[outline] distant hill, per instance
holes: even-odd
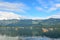
[[[16,28],[16,26],[20,27],[20,26],[24,27],[29,26],[38,26],[39,25],[46,26],[59,25],[60,25],[60,19],[55,18],[52,18],[43,20],[38,20],[26,19],[19,19],[21,20],[16,19],[6,20],[0,20],[0,26],[11,26],[11,27],[15,26]]]

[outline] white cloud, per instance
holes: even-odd
[[[42,10],[42,11],[50,13],[48,12],[50,12],[58,10],[60,7],[60,3],[59,3],[60,1],[59,0],[46,0],[48,1],[42,0],[37,0],[37,2],[41,5],[37,7],[43,7],[41,8]],[[57,2],[55,1],[59,1],[59,2]],[[56,2],[56,3],[55,4],[55,2]],[[40,8],[38,8],[38,9],[39,9]]]
[[[56,8],[60,8],[60,4],[55,4]]]
[[[5,20],[10,19],[20,19],[21,18],[22,19],[26,17],[24,16],[23,16],[16,14],[17,12],[22,13],[26,13],[28,9],[29,11],[30,8],[28,6],[23,3],[16,3],[4,2],[0,2],[0,20],[7,19]]]
[[[48,9],[48,12],[50,12],[58,9],[56,7],[52,7]]]
[[[60,15],[52,15],[54,16],[50,16],[53,18],[60,18]]]
[[[4,20],[11,19],[18,19],[23,18],[23,16],[16,14],[12,12],[6,12],[0,11],[0,20],[6,19]]]
[[[43,0],[38,0],[38,2],[40,5],[41,6],[44,8],[48,8],[48,6],[47,2],[46,2]]]
[[[54,11],[60,8],[60,4],[56,4],[58,3],[55,4],[51,7],[48,9],[48,12]]]
[[[25,13],[27,9],[28,11],[29,9],[30,8],[26,5],[22,3],[14,3],[4,2],[0,2],[0,10],[4,10],[9,11],[21,12]]]
[[[48,18],[60,18],[60,13],[57,13],[57,14],[46,17]]]
[[[39,10],[37,11],[41,11],[44,10],[40,7],[35,7],[35,9]]]

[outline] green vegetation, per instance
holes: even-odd
[[[33,27],[29,28],[31,27],[25,28],[20,27],[22,28],[19,27],[7,27],[9,28],[5,27],[1,28],[3,27],[0,28],[0,33],[1,35],[14,36],[46,36],[52,38],[60,38],[60,28],[54,27],[49,28],[45,27]]]

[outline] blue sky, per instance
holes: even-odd
[[[42,18],[40,19],[44,18],[42,19],[51,17],[60,18],[60,0],[0,0],[0,14],[1,12],[0,16],[2,13],[5,14],[6,13],[9,14],[11,13],[19,15],[22,17],[27,18],[34,18],[32,19],[36,18],[37,19]],[[2,12],[6,12],[4,13]],[[6,14],[6,16],[7,16],[7,15]]]

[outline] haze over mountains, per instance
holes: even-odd
[[[7,12],[0,12],[0,20],[4,20],[13,19],[27,19],[38,20],[44,19],[55,18],[60,18],[60,17],[59,13],[58,15],[53,15],[46,18],[36,17],[32,18],[26,17],[13,13],[9,12],[11,13]]]

